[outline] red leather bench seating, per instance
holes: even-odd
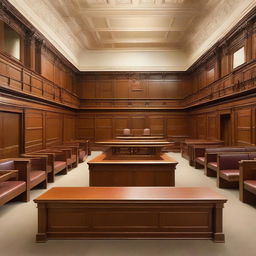
[[[239,178],[239,196],[241,201],[245,203],[254,204],[256,204],[256,160],[243,160],[239,162],[240,175]]]
[[[78,166],[78,156],[79,158],[78,146],[76,145],[59,145],[61,146],[57,146],[53,147],[59,150],[63,150],[66,151],[67,157],[67,164],[70,169],[74,168]]]
[[[55,174],[59,173],[63,174],[67,174],[67,157],[65,152],[59,150],[53,149],[46,149],[33,153],[34,154],[42,154],[42,153],[47,155],[50,156],[52,168],[53,170],[52,180],[50,181],[54,182],[54,178]]]
[[[217,179],[217,186],[221,188],[225,188],[238,187],[240,173],[239,166],[239,161],[244,160],[250,160],[256,158],[256,152],[252,152],[248,153],[244,152],[245,153],[236,153],[232,154],[228,153],[224,154],[219,154],[218,157]]]
[[[27,192],[27,186],[26,181],[19,179],[18,172],[18,170],[10,170],[8,171],[0,170],[0,206],[1,206],[6,203],[15,198],[25,202],[28,201]]]
[[[195,163],[194,148],[198,147],[205,148],[212,147],[216,147],[223,146],[223,141],[218,141],[220,140],[214,141],[215,140],[204,141],[200,142],[200,140],[197,142],[193,142],[188,144],[187,147],[188,160],[190,165],[193,166],[194,166]]]
[[[91,155],[91,149],[90,151],[89,141],[87,140],[76,140],[69,142],[65,143],[65,145],[69,145],[76,146],[78,147],[79,161],[80,163],[85,161],[85,158],[89,155]]]
[[[207,148],[205,151],[205,164],[204,162],[205,172],[206,176],[215,177],[216,177],[217,167],[218,169],[217,158],[218,154],[226,152],[234,153],[239,152],[256,152],[256,147],[222,147],[218,148]]]
[[[38,158],[24,159],[26,158],[11,158],[7,159],[2,159],[0,162],[0,169],[3,170],[15,170],[13,169],[21,170],[23,167],[21,175],[20,173],[18,174],[26,177],[26,182],[28,183],[28,187],[31,189],[40,184],[41,188],[47,188],[47,163],[46,159]],[[22,161],[25,164],[21,165]]]
[[[34,153],[29,153],[25,154],[21,154],[20,156],[26,158],[41,158],[46,159],[47,163],[47,173],[48,175],[47,182],[53,182],[53,177],[54,175],[52,166],[51,162],[52,164],[53,158],[54,156],[52,154],[40,153],[42,154]]]

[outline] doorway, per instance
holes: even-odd
[[[231,141],[231,115],[229,114],[221,114],[220,117],[220,138],[223,142],[224,140],[224,146],[230,146],[232,142]]]

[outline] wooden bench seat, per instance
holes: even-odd
[[[27,201],[27,192],[26,194],[27,188],[26,181],[21,180],[17,180],[19,179],[18,174],[18,170],[10,170],[6,171],[4,170],[0,170],[0,206],[15,198],[19,197],[18,199],[23,201]]]
[[[255,206],[256,202],[256,160],[241,160],[239,164],[240,173],[239,180],[239,192],[240,200],[245,203],[254,204]]]
[[[221,188],[229,188],[238,187],[239,183],[239,178],[240,174],[239,163],[242,160],[250,160],[256,158],[256,152],[252,152],[248,153],[232,153],[234,154],[228,153],[218,155],[218,159],[217,178],[217,186]]]
[[[205,174],[206,176],[215,177],[217,176],[217,169],[218,167],[217,158],[219,154],[228,153],[242,153],[256,152],[256,147],[219,147],[217,148],[209,148],[205,149],[205,163],[204,161]],[[197,159],[196,162],[198,162]]]

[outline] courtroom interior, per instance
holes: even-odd
[[[160,255],[213,255],[255,255],[256,217],[256,0],[0,0],[0,254],[4,256],[61,255],[109,255],[113,256]]]

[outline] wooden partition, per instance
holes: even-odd
[[[256,96],[248,97],[242,100],[237,100],[235,99],[226,103],[216,104],[215,106],[207,107],[202,108],[195,110],[189,112],[189,123],[190,131],[189,135],[194,138],[209,139],[224,139],[226,145],[247,146],[252,146],[256,145],[255,131],[256,109]],[[223,129],[226,133],[227,139],[222,136]],[[226,117],[223,119],[222,117]]]
[[[186,112],[178,112],[174,111],[170,112],[149,111],[145,112],[139,111],[118,111],[120,112],[114,111],[111,112],[107,111],[103,112],[91,111],[80,111],[77,117],[76,130],[78,138],[86,138],[92,141],[111,139],[123,134],[123,128],[130,128],[134,136],[135,135],[142,135],[144,128],[150,128],[151,134],[153,136],[162,136],[165,138],[186,137],[188,134],[188,120]]]

